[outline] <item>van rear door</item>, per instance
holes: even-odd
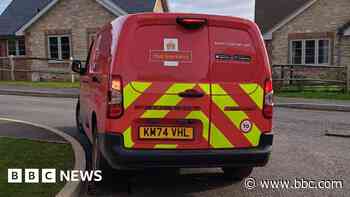
[[[157,17],[144,16],[131,17],[125,25],[131,28],[126,27],[122,34],[125,43],[120,47],[118,68],[114,72],[123,77],[124,87],[124,115],[120,120],[116,120],[114,124],[122,130],[126,148],[143,149],[208,149],[210,121],[210,78],[209,65],[210,59],[208,37],[209,31],[208,26],[204,24],[200,28],[188,29],[180,25],[175,15],[164,15]]]
[[[209,33],[210,37],[211,58],[210,62],[211,78],[212,83],[211,88],[212,93],[211,118],[211,130],[210,143],[214,145],[213,148],[243,148],[254,147],[258,145],[261,132],[257,123],[264,121],[261,113],[263,100],[263,91],[260,85],[265,77],[264,68],[265,65],[261,65],[261,53],[257,49],[256,45],[260,42],[259,37],[260,35],[251,29],[252,25],[247,22],[238,19],[226,20],[216,20],[215,18],[210,21]]]

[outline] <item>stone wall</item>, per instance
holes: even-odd
[[[341,47],[341,65],[344,66],[350,66],[350,36],[346,36],[342,38]]]
[[[342,72],[342,76],[346,76],[346,74],[350,75],[350,36],[346,36],[342,38],[341,47],[341,65],[344,66],[348,67],[348,72],[347,74],[345,70],[343,74]],[[350,91],[350,82],[347,84],[349,84],[348,91]],[[348,76],[348,79],[350,79],[350,76]]]
[[[320,0],[313,5],[280,29],[273,33],[272,48],[271,56],[272,64],[285,64],[289,63],[289,39],[291,34],[306,33],[310,35],[314,34],[314,38],[318,38],[319,35],[325,33],[332,38],[334,48],[332,54],[333,63],[335,66],[338,62],[337,47],[340,45],[337,41],[336,33],[338,28],[346,23],[350,21],[350,1],[348,0]],[[349,59],[350,57],[344,57],[342,61],[350,61]]]

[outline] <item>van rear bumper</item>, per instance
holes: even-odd
[[[255,148],[243,149],[217,150],[137,150],[125,149],[123,145],[123,139],[122,135],[114,134],[100,134],[99,138],[100,142],[100,150],[111,167],[115,169],[133,169],[156,168],[190,168],[213,167],[252,167],[265,166],[268,162],[272,147],[273,135],[262,135],[259,146]]]

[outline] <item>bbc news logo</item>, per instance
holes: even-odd
[[[67,171],[52,169],[40,169],[42,170],[36,169],[8,169],[8,183],[27,183],[31,184],[36,183],[46,183],[69,182],[74,182],[83,181],[94,182],[98,182],[102,181],[102,171],[99,170],[95,171],[87,171],[71,170]]]

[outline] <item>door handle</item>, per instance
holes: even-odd
[[[180,97],[187,98],[200,98],[204,96],[205,95],[204,93],[194,89],[191,89],[187,90],[178,94]]]

